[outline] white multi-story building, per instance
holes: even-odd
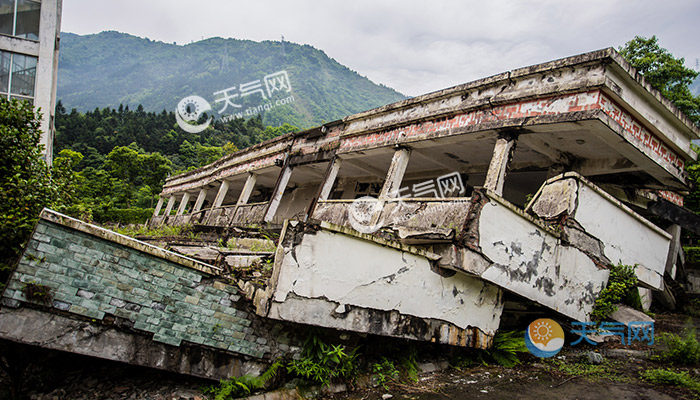
[[[62,0],[0,0],[0,95],[9,99],[13,98],[30,100],[43,115],[41,126],[42,134],[41,142],[44,146],[47,162],[52,161],[54,129],[54,117],[56,98],[56,86],[58,62],[59,40]]]

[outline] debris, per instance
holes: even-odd
[[[598,365],[602,363],[603,361],[603,357],[600,353],[593,351],[588,351],[586,354],[589,363],[594,365]]]

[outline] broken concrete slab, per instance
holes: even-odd
[[[621,264],[635,266],[635,271],[641,284],[652,289],[659,290],[663,288],[662,279],[666,265],[666,260],[671,242],[671,236],[577,173],[567,172],[545,182],[528,206],[528,211],[562,229],[565,240],[603,264]]]
[[[501,291],[495,286],[463,274],[454,274],[448,277],[434,272],[429,259],[375,243],[349,231],[342,233],[300,224],[286,224],[275,262],[273,277],[264,296],[256,299],[259,314],[271,318],[332,328],[481,348],[488,346],[498,326],[503,305]]]
[[[616,304],[616,310],[610,315],[610,319],[622,323],[626,325],[632,322],[654,322],[654,319],[649,316],[643,312],[634,309],[628,306],[621,304]]]

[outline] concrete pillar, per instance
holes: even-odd
[[[484,185],[485,188],[494,192],[499,195],[502,195],[507,169],[515,147],[516,141],[516,135],[501,135],[497,140],[495,145],[493,155],[489,167]]]
[[[173,195],[171,195],[168,200],[164,214],[164,216],[169,216],[171,212],[175,202],[175,196]]]
[[[178,209],[176,215],[183,215],[190,198],[190,196],[189,192],[185,192],[182,198]]]
[[[333,162],[330,164],[326,174],[325,179],[322,185],[318,200],[322,201],[327,200],[335,183],[342,161],[340,158],[335,158]]]
[[[379,196],[380,200],[382,200],[396,196],[399,192],[400,186],[410,158],[410,149],[404,148],[399,148],[394,153],[391,164],[387,173],[385,181]]]
[[[238,198],[237,205],[242,205],[247,203],[254,188],[258,176],[252,173],[249,173],[241,193]]]
[[[191,213],[193,214],[201,210],[203,204],[206,198],[207,193],[207,189],[202,188],[204,189],[201,189],[195,202],[195,204],[193,208]]]
[[[678,274],[678,267],[677,263],[678,255],[681,249],[681,229],[680,225],[674,224],[669,226],[666,230],[672,237],[667,257],[665,269],[665,273],[668,273],[672,279],[676,279],[676,275]],[[681,271],[681,275],[684,275],[684,271]],[[680,265],[681,269],[684,266]]]
[[[33,104],[36,109],[41,108],[43,116],[40,123],[41,137],[41,143],[45,145],[44,149],[48,165],[52,165],[53,155],[54,123],[57,84],[57,78],[59,55],[59,37],[62,7],[62,0],[54,0],[52,1],[42,1],[40,10],[38,58],[36,69],[35,91]]]
[[[163,201],[163,197],[159,197],[158,201],[154,210],[153,217],[158,216],[162,208],[164,200]]]
[[[229,187],[229,183],[225,180],[223,180],[220,187],[213,204],[212,203],[212,208],[217,208],[221,206],[224,200],[227,193]]]
[[[286,165],[281,172],[266,211],[264,218],[264,222],[269,222],[273,219],[280,204],[283,195],[287,185],[292,173],[292,169],[290,166]]]

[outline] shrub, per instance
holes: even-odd
[[[51,292],[51,288],[42,284],[38,284],[34,281],[23,284],[22,290],[25,297],[29,300],[33,300],[38,302],[47,304],[50,303],[53,297]]]
[[[671,362],[676,364],[687,365],[694,365],[700,363],[700,344],[697,339],[695,329],[691,327],[686,327],[683,331],[681,335],[666,333],[659,336],[659,341],[667,346],[667,350],[663,351],[658,358],[662,360]]]
[[[333,381],[339,379],[351,380],[355,378],[358,369],[356,349],[348,350],[342,345],[330,345],[325,343],[315,335],[311,335],[305,342],[300,359],[291,361],[287,367],[288,372],[308,381],[324,385],[329,385]]]
[[[486,351],[489,357],[502,366],[509,368],[521,363],[518,357],[518,353],[528,352],[525,342],[523,332],[512,331],[508,332],[499,332],[495,335],[492,348]]]
[[[616,303],[623,303],[628,305],[637,309],[641,309],[641,303],[637,289],[638,281],[634,271],[634,267],[621,264],[611,267],[607,287],[601,291],[596,300],[591,315],[591,319],[595,321],[600,321],[610,317],[611,314],[617,310]]]
[[[396,368],[393,361],[388,360],[386,357],[382,357],[380,362],[372,364],[372,375],[376,380],[377,384],[381,386],[385,389],[387,389],[386,384],[391,381],[397,381],[399,377],[399,372]]]
[[[280,361],[276,361],[261,375],[258,378],[251,375],[245,375],[241,377],[234,377],[220,381],[218,386],[213,385],[202,389],[203,393],[210,396],[213,396],[214,400],[228,400],[251,394],[255,391],[263,388],[277,373],[279,369],[283,365]]]
[[[101,223],[110,222],[122,224],[144,224],[153,214],[154,209],[150,208],[141,208],[133,207],[131,208],[121,209],[111,208],[101,209],[99,208],[92,211],[92,215],[95,221]]]
[[[640,374],[641,378],[647,381],[658,384],[680,386],[692,390],[693,392],[700,393],[700,383],[685,371],[675,372],[669,369],[659,368],[661,369],[653,369],[644,371]]]
[[[49,168],[42,153],[44,149],[41,144],[40,117],[35,111],[31,103],[23,101],[0,99],[0,189],[0,254],[0,291],[17,260],[25,243],[29,237],[43,207],[61,208],[68,201],[67,197],[71,194],[71,174],[67,171],[68,163],[58,162],[53,170]]]

